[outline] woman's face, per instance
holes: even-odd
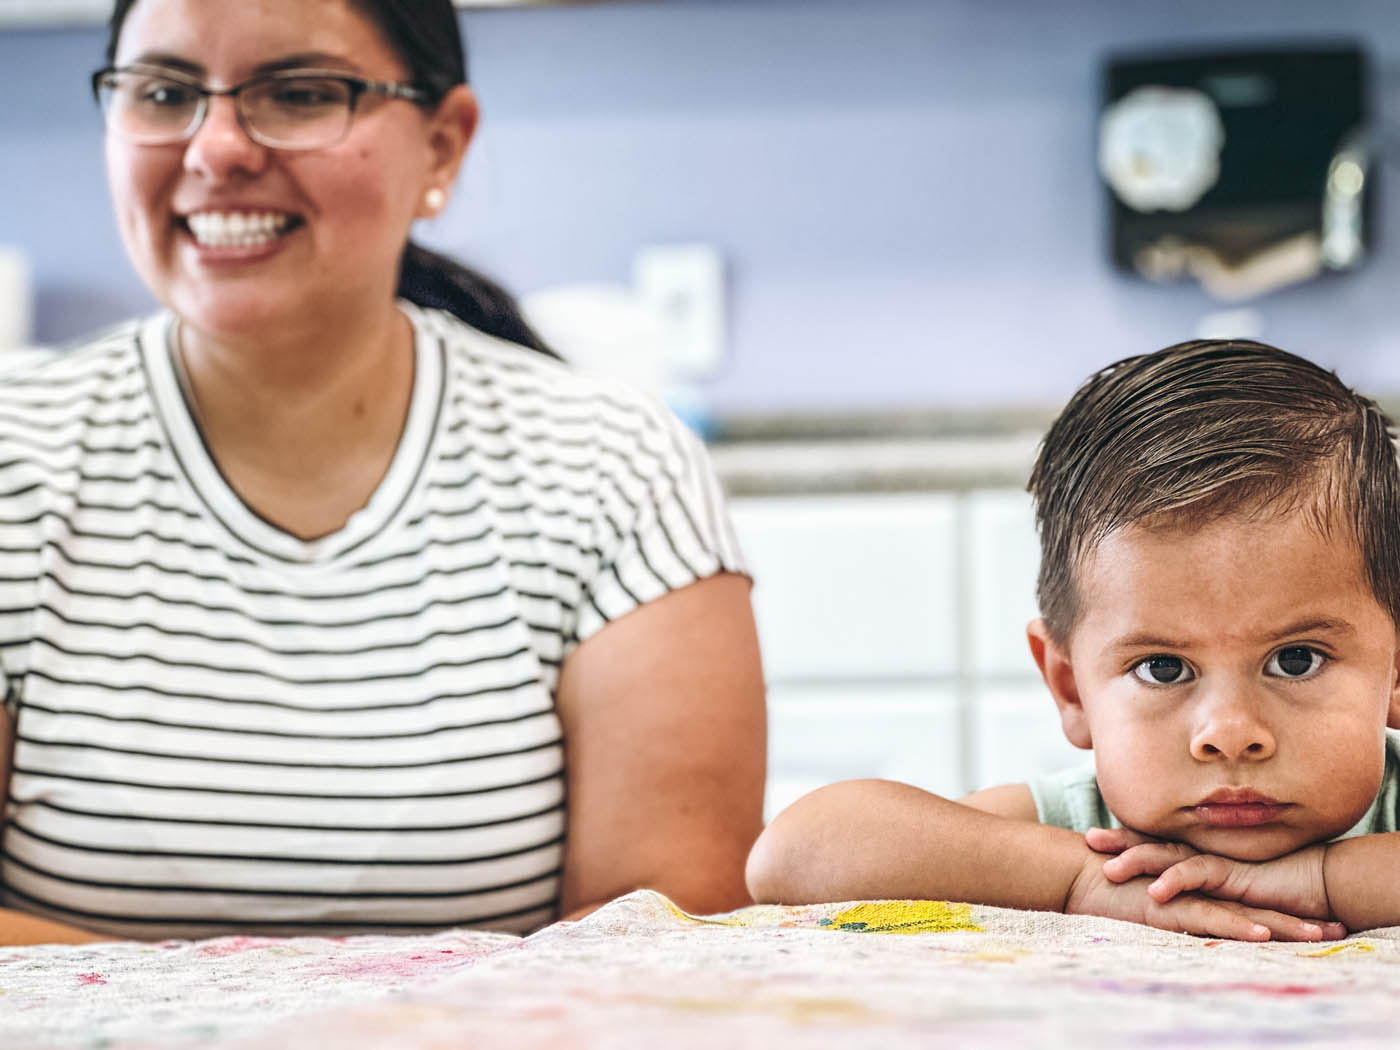
[[[392,304],[400,255],[413,219],[425,215],[424,195],[429,188],[448,184],[466,141],[445,142],[434,117],[408,101],[364,97],[346,138],[329,148],[304,151],[271,150],[250,140],[237,122],[232,98],[212,98],[204,122],[190,141],[167,145],[135,145],[109,133],[106,158],[119,227],[135,266],[159,299],[189,325],[209,336],[233,336],[339,324]],[[338,69],[369,80],[407,81],[411,74],[372,21],[345,0],[139,0],[122,28],[115,64],[166,67],[198,78],[207,88],[226,89],[270,68]],[[241,225],[243,237],[229,237]]]

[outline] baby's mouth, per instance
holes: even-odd
[[[177,225],[190,234],[200,246],[216,248],[223,247],[248,248],[269,244],[304,225],[304,220],[295,214],[269,211],[261,212],[234,212],[200,211],[177,217]]]
[[[1192,807],[1198,818],[1205,824],[1218,827],[1249,827],[1272,822],[1289,809],[1290,805],[1259,792],[1247,789],[1221,789],[1202,799]]]

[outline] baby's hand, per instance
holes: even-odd
[[[1065,903],[1065,913],[1091,914],[1130,921],[1167,930],[1248,941],[1284,940],[1297,941],[1319,941],[1332,934],[1324,926],[1297,916],[1232,900],[1216,899],[1206,894],[1176,890],[1162,899],[1149,892],[1150,878],[1142,875],[1112,880],[1107,877],[1104,862],[1098,856],[1090,856],[1072,885]]]
[[[1269,861],[1247,862],[1199,852],[1186,844],[1156,840],[1125,829],[1090,829],[1085,840],[1096,851],[1118,854],[1103,863],[1103,874],[1110,882],[1125,883],[1148,876],[1157,876],[1146,889],[1154,901],[1166,904],[1186,892],[1263,909],[1278,909],[1290,915],[1323,921],[1302,924],[1308,934],[1317,929],[1326,940],[1346,936],[1344,925],[1327,920],[1331,913],[1323,877],[1324,845],[1311,846]]]

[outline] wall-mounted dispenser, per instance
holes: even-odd
[[[1372,244],[1373,179],[1369,177],[1370,145],[1368,66],[1364,52],[1356,45],[1330,44],[1226,52],[1145,54],[1112,57],[1105,64],[1099,131],[1099,169],[1109,197],[1111,253],[1116,266],[1159,282],[1194,277],[1218,300],[1244,300],[1329,271],[1349,270],[1363,262]]]

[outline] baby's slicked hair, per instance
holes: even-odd
[[[1366,580],[1394,623],[1400,626],[1400,470],[1397,466],[1393,422],[1373,401],[1352,391],[1331,372],[1295,355],[1252,341],[1197,340],[1121,361],[1096,373],[1076,392],[1044,438],[1028,486],[1034,501],[1042,556],[1036,595],[1052,638],[1065,645],[1082,614],[1076,576],[1085,559],[1107,535],[1130,524],[1150,528],[1191,528],[1228,515],[1278,511],[1307,513],[1321,533],[1358,545]]]

